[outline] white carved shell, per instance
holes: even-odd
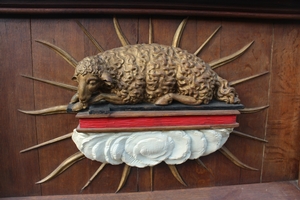
[[[215,129],[193,130],[154,131],[131,132],[109,133],[81,133],[76,131],[76,128],[73,132],[72,138],[77,147],[87,158],[104,163],[109,163],[113,165],[124,163],[131,166],[142,168],[148,166],[153,166],[158,164],[163,161],[170,165],[179,164],[183,163],[188,159],[196,159],[202,156],[207,155],[221,148],[227,140],[232,129],[228,128],[229,129]]]

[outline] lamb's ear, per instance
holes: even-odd
[[[77,77],[74,75],[71,80],[76,81],[77,81]]]
[[[103,80],[104,81],[106,85],[111,86],[112,84],[112,79],[109,73],[105,72],[103,72],[101,76],[101,80]]]

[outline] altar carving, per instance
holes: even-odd
[[[79,62],[65,51],[50,43],[40,40],[36,41],[48,47],[57,53],[76,69],[72,79],[78,82],[78,87],[24,75],[29,78],[76,91],[69,104],[33,111],[20,111],[25,113],[37,115],[78,112],[79,126],[71,133],[61,137],[29,148],[22,151],[23,152],[40,147],[52,142],[56,142],[66,138],[72,138],[79,151],[68,158],[50,174],[37,183],[43,183],[53,178],[81,159],[88,158],[102,163],[98,170],[82,189],[88,186],[92,180],[103,168],[107,164],[115,165],[125,163],[124,171],[117,192],[121,189],[126,181],[131,167],[152,167],[162,162],[167,163],[172,173],[179,182],[186,186],[175,165],[184,163],[188,159],[193,159],[203,165],[199,158],[214,152],[218,150],[240,167],[252,170],[257,170],[245,164],[235,157],[223,146],[231,132],[260,141],[266,141],[232,130],[238,126],[235,116],[241,113],[257,112],[269,106],[249,109],[243,107],[233,86],[244,81],[266,74],[267,72],[230,82],[220,77],[213,69],[232,61],[243,54],[253,43],[252,41],[236,52],[223,58],[207,63],[197,56],[205,44],[216,34],[220,27],[216,30],[202,46],[193,54],[179,48],[178,45],[187,20],[183,20],[176,32],[171,46],[162,45],[153,43],[150,33],[149,38],[149,44],[139,44],[131,45],[122,32],[115,17],[113,21],[117,33],[123,47],[104,51],[89,32],[78,22],[80,27],[100,51],[97,55],[87,57]],[[141,123],[140,119],[148,120],[152,123]],[[171,122],[176,117],[181,120]],[[150,22],[148,30],[152,30]]]

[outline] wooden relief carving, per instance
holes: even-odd
[[[239,167],[251,170],[257,170],[242,162],[223,146],[231,133],[265,142],[265,140],[258,138],[233,130],[237,126],[236,115],[240,113],[251,113],[261,111],[269,106],[264,106],[256,108],[243,108],[234,87],[232,86],[268,73],[266,72],[242,79],[229,82],[218,75],[214,69],[230,62],[243,54],[254,43],[251,42],[235,53],[217,60],[207,63],[196,56],[218,31],[220,27],[216,29],[198,50],[193,54],[179,48],[179,42],[187,20],[183,20],[174,35],[173,41],[171,46],[156,44],[152,42],[152,28],[151,21],[149,21],[149,44],[129,44],[115,17],[113,21],[118,36],[123,46],[118,48],[105,51],[90,33],[78,22],[79,26],[100,52],[96,55],[87,57],[79,62],[68,53],[60,48],[48,42],[37,41],[53,50],[76,69],[72,79],[78,82],[78,87],[30,76],[22,75],[25,77],[71,90],[77,92],[71,99],[70,104],[32,111],[19,110],[27,114],[42,115],[78,112],[77,116],[80,120],[79,127],[71,133],[21,151],[24,152],[71,137],[80,151],[69,157],[49,175],[37,183],[42,183],[57,176],[81,159],[88,158],[103,163],[82,189],[88,186],[106,164],[115,165],[125,163],[123,174],[117,191],[121,189],[126,181],[131,167],[150,167],[150,172],[154,166],[161,162],[167,163],[172,173],[179,182],[186,185],[175,166],[184,162],[188,159],[193,159],[205,167],[199,158],[219,150],[223,154]],[[116,107],[120,110],[111,110]]]
[[[77,111],[87,107],[91,104],[104,100],[114,104],[135,104],[145,102],[149,102],[158,105],[168,105],[174,100],[184,104],[192,105],[207,104],[214,98],[229,103],[238,103],[239,99],[233,87],[229,86],[228,82],[220,77],[205,63],[198,57],[179,48],[156,44],[139,44],[135,45],[128,45],[103,52],[95,56],[85,58],[77,64],[73,79],[78,81],[78,92],[72,99],[71,103],[76,103],[72,111]]]

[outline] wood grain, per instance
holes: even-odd
[[[227,21],[222,23],[221,53],[220,57],[226,56],[239,49],[250,41],[255,41],[253,45],[241,56],[234,61],[216,70],[225,78],[229,80],[235,80],[270,70],[271,60],[272,34],[272,26],[265,22],[257,23],[250,21],[238,22],[240,21]],[[238,178],[237,183],[246,183],[259,182],[262,168],[262,160],[264,143],[259,142],[239,137],[232,134],[225,146],[231,151],[240,159],[248,165],[260,169],[259,171],[253,171],[238,169],[234,171],[230,170]],[[235,87],[244,106],[249,108],[267,105],[269,100],[268,98],[269,82],[270,76],[266,75],[266,76],[251,80],[235,86]],[[264,138],[265,136],[267,111],[265,110],[254,114],[245,114],[239,115],[237,121],[241,124],[237,130],[257,137]]]
[[[299,167],[298,178],[298,188],[300,188],[300,165],[299,163]]]
[[[83,40],[84,36],[81,34],[80,30],[74,31],[77,25],[74,21],[63,19],[59,20],[43,19],[33,19],[31,23],[32,37],[33,41],[37,39],[46,41],[58,46],[68,52],[77,60],[82,59],[84,54],[84,48],[77,48],[77,45],[83,46]],[[40,78],[61,82],[72,85],[77,85],[70,80],[74,72],[74,68],[65,61],[57,54],[53,51],[39,43],[33,42],[32,50],[33,54],[33,75]],[[58,114],[60,115],[40,116],[36,116],[36,123],[38,143],[40,143],[71,132],[78,122],[74,118],[75,114]],[[40,174],[40,178],[44,178],[49,174],[64,160],[71,155],[78,151],[70,139],[39,149],[39,166],[41,170]],[[43,195],[49,195],[54,193],[61,194],[71,194],[79,191],[85,181],[84,177],[74,175],[74,170],[78,172],[78,167],[84,162],[81,161],[67,171],[51,181],[41,184]],[[39,109],[66,104],[72,96],[73,92],[50,85],[38,82],[34,82],[34,97],[35,109]],[[88,177],[87,171],[82,172]],[[74,181],[76,179],[79,181]]]
[[[192,160],[176,167],[189,188],[288,180],[298,178],[300,152],[299,141],[299,92],[298,88],[299,78],[299,33],[300,27],[297,22],[225,19],[221,18],[203,18],[198,16],[189,18],[179,46],[193,53],[220,24],[222,28],[198,56],[207,62],[233,53],[250,41],[256,41],[245,54],[236,60],[216,70],[223,77],[231,81],[267,71],[272,73],[236,86],[238,92],[243,104],[247,107],[255,107],[270,104],[269,109],[253,114],[243,114],[238,117],[239,131],[268,140],[267,144],[231,135],[225,146],[243,162],[260,170],[256,171],[242,170],[218,152],[201,158],[209,171]],[[33,41],[38,39],[50,42],[64,49],[78,60],[98,52],[72,18],[52,18],[15,19],[2,18],[0,22],[1,71],[0,76],[3,81],[0,87],[4,95],[0,102],[3,106],[1,114],[1,163],[1,171],[0,196],[56,195],[77,194],[86,182],[99,167],[100,163],[86,159],[79,162],[58,177],[41,185],[33,184],[47,175],[67,157],[78,151],[70,139],[20,155],[19,151],[28,147],[71,132],[79,124],[74,114],[43,116],[30,116],[17,112],[17,109],[34,110],[68,103],[73,93],[60,88],[20,77],[19,73],[74,85],[77,84],[71,81],[74,70],[69,64],[48,48]],[[76,15],[80,21],[98,41],[105,50],[121,46],[114,29],[111,16],[100,15],[96,18],[80,18]],[[87,189],[83,190],[83,194],[106,193],[114,193],[118,187],[124,165],[115,166],[107,165]],[[131,44],[148,42],[148,16],[118,16],[120,25]],[[170,45],[175,31],[186,13],[179,13],[183,16],[171,17],[152,15],[154,42]],[[152,190],[149,168],[140,169],[132,168],[127,182],[120,193]],[[163,163],[154,168],[153,190],[187,189],[174,178],[167,165]],[[230,198],[229,192],[219,194],[213,194],[217,197]],[[230,191],[237,195],[242,194],[240,189]]]
[[[268,117],[267,139],[269,142],[266,146],[265,150],[264,167],[262,176],[262,180],[266,182],[267,181],[288,180],[297,178],[297,174],[300,149],[299,144],[300,139],[299,136],[299,104],[300,106],[299,96],[300,92],[298,88],[299,83],[300,73],[299,69],[300,61],[299,57],[300,49],[299,47],[300,43],[299,34],[300,26],[297,24],[283,23],[274,24],[274,40],[272,70],[270,88],[270,107]]]
[[[26,108],[30,109],[34,109],[33,87],[33,81],[22,78],[19,74],[32,74],[32,64],[30,26],[30,20],[26,19],[0,19],[0,77],[2,81],[0,87],[2,94],[0,101],[1,107],[0,122],[1,120],[0,129],[1,140],[0,147],[0,159],[1,163],[0,182],[0,196],[14,196],[41,195],[40,187],[33,184],[28,184],[29,182],[34,183],[39,177],[38,154],[36,150],[28,154],[20,154],[19,151],[31,145],[36,144],[37,138],[36,139],[35,117],[22,114],[17,110]]]

